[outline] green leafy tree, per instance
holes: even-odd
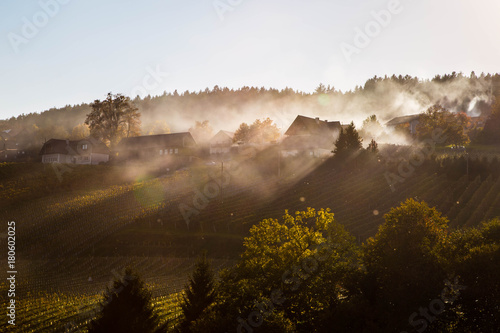
[[[466,130],[470,124],[470,118],[464,113],[453,113],[447,110],[440,105],[437,104],[430,107],[426,112],[421,114],[419,118],[419,123],[416,128],[417,136],[420,140],[428,139],[433,140],[434,135],[433,134],[435,130],[441,130],[446,138],[444,144],[447,145],[461,146],[470,142],[470,140]]]
[[[250,127],[248,124],[244,123],[242,123],[236,131],[233,138],[233,142],[248,142],[250,138]]]
[[[295,329],[306,332],[313,331],[325,315],[327,309],[343,302],[345,294],[344,278],[351,272],[358,270],[359,253],[352,236],[339,224],[334,221],[334,217],[330,210],[315,210],[309,207],[308,210],[290,214],[286,212],[282,219],[265,219],[250,229],[250,236],[244,239],[245,250],[237,266],[221,273],[220,296],[212,318],[226,318],[227,326],[220,326],[213,331],[234,330],[235,318],[240,317],[246,319],[255,310],[264,317],[258,330],[272,332],[289,332]]]
[[[448,220],[444,217],[435,208],[431,208],[424,202],[419,202],[409,199],[396,208],[392,208],[390,212],[385,215],[385,223],[381,225],[375,237],[368,239],[364,249],[364,256],[363,260],[368,272],[370,289],[365,291],[365,295],[372,295],[370,301],[376,309],[380,329],[384,329],[407,328],[410,315],[420,307],[427,305],[430,300],[440,295],[446,278],[444,262],[439,250],[446,240]]]
[[[184,291],[183,300],[181,306],[184,318],[180,326],[179,332],[184,333],[188,333],[192,332],[190,325],[197,320],[203,313],[215,300],[215,283],[213,273],[204,253],[197,263],[194,271],[189,280],[189,284],[185,287]]]
[[[497,330],[500,325],[500,282],[499,278],[500,274],[500,219],[495,219],[473,228],[455,230],[450,236],[450,240],[443,247],[443,252],[449,261],[449,271],[459,278],[459,294],[455,301],[449,306],[453,306],[454,316],[442,319],[449,322],[454,320],[455,325],[461,328],[463,332],[492,332]]]
[[[255,120],[250,126],[243,122],[235,133],[233,140],[234,142],[255,143],[261,144],[271,142],[276,140],[280,137],[280,132],[278,128],[270,118],[260,120],[260,119]]]
[[[336,156],[342,156],[349,155],[357,151],[362,148],[362,140],[359,134],[355,128],[354,122],[351,122],[346,129],[342,129],[338,138],[335,143],[335,148],[333,152]]]
[[[96,100],[91,104],[92,111],[86,117],[85,124],[89,126],[91,135],[102,140],[111,147],[115,146],[121,138],[139,135],[140,131],[140,114],[129,98],[120,94],[114,95],[108,93],[107,97],[104,101]]]
[[[258,143],[265,143],[274,141],[278,139],[280,135],[280,131],[275,123],[269,117],[262,120],[256,120],[250,128],[253,138],[257,138]]]
[[[111,287],[108,287],[104,294],[104,298],[101,304],[101,311],[97,317],[89,325],[89,333],[135,333],[139,332],[144,333],[153,332],[157,333],[166,332],[166,326],[160,326],[158,317],[153,308],[151,294],[137,274],[134,273],[131,269],[127,268],[123,277],[114,281]]]

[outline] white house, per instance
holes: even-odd
[[[53,139],[48,140],[43,146],[40,152],[42,156],[42,163],[59,163],[70,164],[95,165],[109,161],[109,150],[104,143],[91,137],[90,139],[77,140],[73,141],[69,140]]]
[[[231,148],[233,144],[234,133],[232,132],[225,131],[221,130],[215,136],[210,139],[210,154],[222,154],[229,153]]]

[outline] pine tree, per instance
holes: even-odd
[[[114,281],[112,286],[107,288],[101,306],[101,311],[97,318],[92,321],[89,326],[89,333],[128,333],[137,332],[146,333],[153,332],[157,333],[166,332],[166,326],[160,327],[158,317],[155,313],[151,301],[151,293],[145,286],[143,281],[129,268],[127,268],[123,277]]]
[[[359,135],[357,131],[353,122],[352,121],[346,129],[342,129],[338,138],[335,143],[335,148],[333,152],[336,156],[346,155],[357,151],[362,148],[362,140]]]
[[[185,287],[183,299],[181,306],[183,313],[184,319],[181,324],[179,331],[182,333],[186,333],[191,332],[190,328],[190,324],[197,319],[198,319],[205,309],[214,302],[215,298],[214,279],[213,273],[204,253],[198,261],[187,286]]]

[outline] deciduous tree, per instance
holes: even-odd
[[[408,324],[408,319],[411,314],[420,307],[427,305],[429,301],[438,296],[444,287],[444,280],[446,279],[445,266],[439,250],[442,243],[446,241],[448,222],[435,208],[431,208],[424,202],[419,202],[409,199],[396,208],[392,208],[390,212],[385,215],[385,223],[381,225],[375,237],[368,239],[364,252],[364,263],[372,280],[374,298],[372,301],[380,312],[380,321],[385,329],[405,328]]]
[[[417,136],[420,140],[424,140],[428,139],[433,140],[435,130],[441,130],[446,138],[444,145],[462,146],[470,142],[469,136],[466,131],[470,124],[470,118],[464,113],[453,113],[447,110],[437,103],[436,105],[430,107],[426,112],[421,114],[419,118],[419,123],[416,128]]]
[[[89,126],[83,123],[76,126],[72,129],[71,136],[70,138],[73,140],[80,140],[86,138],[90,136],[90,131]]]
[[[92,110],[85,120],[85,124],[89,125],[91,135],[102,140],[111,147],[115,146],[121,138],[139,135],[140,131],[140,114],[129,98],[120,94],[114,95],[108,93],[107,97],[104,101],[96,100],[91,104]]]
[[[266,118],[261,120],[259,119],[255,120],[250,126],[243,122],[235,133],[233,140],[235,142],[243,142],[247,143],[249,142],[261,144],[271,142],[276,140],[279,138],[280,132],[278,128],[270,118]]]

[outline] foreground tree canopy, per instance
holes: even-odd
[[[308,210],[291,214],[287,212],[280,220],[267,218],[252,228],[244,243],[245,249],[238,264],[232,268],[222,271],[216,299],[191,326],[192,332],[332,332],[448,332],[493,331],[500,326],[500,281],[500,220],[494,220],[472,229],[462,230],[450,230],[446,218],[425,203],[410,199],[385,215],[385,222],[374,237],[361,245],[337,222],[330,210]]]

